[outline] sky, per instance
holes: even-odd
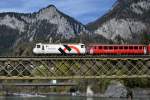
[[[93,21],[97,19],[106,13],[111,9],[113,5],[116,1],[117,0],[0,0],[0,12],[12,12],[29,13],[36,12],[42,8],[47,7],[47,6],[52,4],[56,6],[58,10],[59,10],[68,15],[74,18],[84,24],[86,24]]]

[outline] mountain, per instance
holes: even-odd
[[[87,27],[90,30],[99,35],[101,35],[105,37],[106,39],[111,40],[113,43],[134,44],[132,43],[137,44],[150,43],[150,4],[150,0],[117,0],[116,2],[110,10],[103,16],[95,21],[88,24]]]
[[[32,55],[32,49],[35,45],[35,44],[40,42],[45,43],[76,43],[80,42],[88,44],[89,43],[101,43],[106,44],[110,43],[121,44],[146,44],[150,43],[150,0],[117,0],[111,9],[103,16],[99,18],[95,21],[88,24],[89,25],[84,25],[73,18],[65,14],[60,11],[53,5],[49,5],[48,7],[41,9],[37,12],[31,13],[20,13],[12,12],[0,13],[0,55],[16,55],[14,56],[21,55]]]
[[[84,25],[77,21],[73,18],[59,11],[54,5],[51,5],[47,7],[42,9],[37,12],[33,13],[25,13],[27,14],[21,13],[10,12],[4,13],[0,13],[0,55],[13,51],[15,55],[22,55],[23,53],[27,54],[25,52],[32,52],[32,49],[31,49],[34,45],[36,43],[40,42],[51,43],[70,42],[80,42],[80,38],[82,34],[83,36],[81,37],[89,37],[89,31],[87,30],[86,29]]]

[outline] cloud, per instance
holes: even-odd
[[[29,12],[33,12],[38,11],[38,10],[51,4],[55,5],[59,10],[63,12],[85,24],[87,23],[95,20],[101,16],[105,13],[111,8],[113,4],[116,0],[1,0],[0,3],[0,11],[2,12],[6,11],[5,12],[9,11],[22,12],[26,13]]]

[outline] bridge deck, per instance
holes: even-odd
[[[22,57],[24,56],[20,57],[21,56],[16,57],[4,56],[5,57],[0,56],[0,60],[45,60],[60,59],[109,59],[107,58],[112,59],[149,59],[150,57],[150,55],[74,55],[70,56],[72,55],[65,56],[61,55],[54,56],[50,55],[52,56],[33,56],[27,57],[29,56],[25,57],[26,56]]]

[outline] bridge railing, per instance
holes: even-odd
[[[150,59],[138,58],[111,58],[0,58],[0,79],[78,79],[85,78],[89,79],[96,78],[150,78]]]

